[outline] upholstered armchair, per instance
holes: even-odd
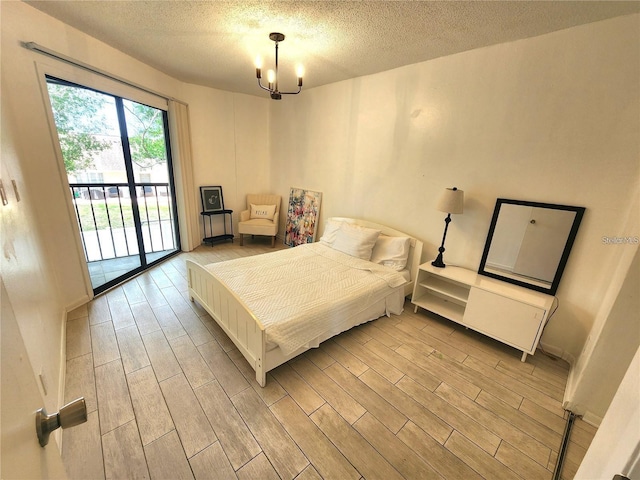
[[[271,246],[275,247],[275,238],[278,232],[279,214],[281,200],[281,196],[268,194],[248,194],[246,201],[247,202],[246,209],[240,213],[240,220],[238,226],[238,230],[241,247],[243,244],[243,235],[248,235],[271,236]]]

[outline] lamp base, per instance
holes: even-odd
[[[443,257],[442,253],[439,253],[435,260],[431,262],[431,265],[435,267],[441,268],[445,268],[446,266],[444,262],[443,261]]]
[[[432,263],[433,266],[440,268],[444,268],[445,266],[443,259],[443,254],[445,250],[445,241],[448,228],[449,224],[451,221],[451,215],[450,212],[444,220],[445,222],[445,227],[442,240],[442,244],[438,249],[439,252],[436,258]]]

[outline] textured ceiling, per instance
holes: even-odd
[[[279,45],[280,90],[294,89],[295,85],[295,66],[301,62],[305,68],[305,86],[309,88],[494,44],[530,37],[574,26],[640,11],[640,2],[594,1],[237,1],[65,1],[46,0],[26,3],[182,81],[246,94],[267,95],[256,86],[254,63],[256,55],[264,57],[264,69],[273,68],[274,44],[268,37],[270,32],[283,32],[287,38]]]

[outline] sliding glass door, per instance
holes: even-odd
[[[166,111],[48,76],[47,85],[74,208],[94,292],[99,293],[138,273],[180,250]]]

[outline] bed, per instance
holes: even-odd
[[[230,338],[255,371],[257,383],[265,387],[267,372],[326,340],[355,326],[385,315],[401,313],[405,297],[411,294],[421,258],[422,242],[406,234],[380,224],[344,217],[333,217],[328,220],[321,241],[270,253],[205,265],[187,259],[189,293],[191,301],[197,301],[212,317]]]

